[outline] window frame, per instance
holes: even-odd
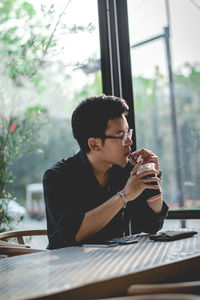
[[[101,66],[103,89],[103,93],[110,95],[114,95],[126,99],[130,109],[130,112],[127,118],[130,127],[133,128],[133,138],[132,151],[136,150],[136,136],[134,116],[134,101],[132,83],[131,61],[130,54],[130,48],[128,24],[128,18],[127,1],[113,0],[98,0],[99,24],[100,40]]]

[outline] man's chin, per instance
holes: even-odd
[[[127,158],[127,160],[122,162],[118,164],[120,167],[125,167],[127,164],[129,160]]]

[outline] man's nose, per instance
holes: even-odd
[[[131,138],[127,136],[127,138],[125,142],[125,145],[132,145],[133,143],[132,138]]]

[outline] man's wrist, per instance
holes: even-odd
[[[124,192],[122,191],[118,192],[118,194],[122,197],[124,205],[123,206],[124,210],[126,208],[128,201],[126,196]]]

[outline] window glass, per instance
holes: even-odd
[[[10,152],[7,157],[5,174],[0,174],[2,179],[6,175],[6,188],[0,198],[12,195],[22,205],[27,206],[27,186],[31,184],[39,184],[29,188],[28,197],[35,198],[34,205],[28,202],[28,211],[33,214],[44,214],[44,206],[41,202],[42,196],[41,184],[44,171],[57,161],[78,151],[78,145],[73,139],[70,120],[73,109],[80,100],[93,95],[102,93],[98,20],[97,1],[90,0],[56,1],[45,0],[37,1],[8,0],[0,2],[0,37],[1,41],[0,56],[0,81],[1,101],[0,105],[1,123],[1,133],[4,129],[4,140],[8,131]]]
[[[143,1],[136,1],[128,0],[129,23],[134,97],[136,124],[137,148],[145,147],[154,151],[160,157],[160,167],[163,173],[162,185],[164,197],[171,208],[200,208],[200,175],[199,171],[200,163],[200,124],[199,120],[200,106],[200,45],[197,41],[200,31],[200,7],[197,2],[184,0],[166,1],[155,0]],[[171,69],[173,73],[172,89],[170,91],[169,76],[169,61],[166,44],[167,39],[163,36],[168,25],[170,35],[169,42],[169,48],[171,56]],[[174,103],[172,99],[174,89]]]

